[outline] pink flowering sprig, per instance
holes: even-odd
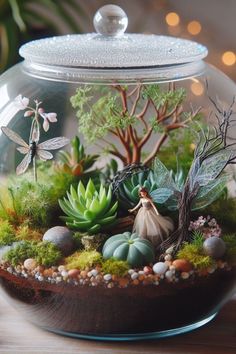
[[[193,232],[194,231],[198,231],[202,233],[205,239],[210,237],[215,236],[220,237],[222,231],[215,218],[211,218],[210,216],[205,217],[201,216],[196,220],[190,222],[189,231]]]
[[[32,139],[35,141],[39,140],[40,121],[39,120],[40,117],[43,118],[43,125],[42,125],[45,132],[49,131],[50,123],[58,122],[57,121],[57,114],[54,112],[45,113],[45,109],[39,106],[43,103],[37,100],[34,100],[35,104],[35,108],[29,106],[29,98],[25,97],[22,97],[22,95],[19,95],[15,100],[15,106],[20,110],[26,110],[24,114],[24,117],[31,117],[33,118],[31,130],[30,139]]]

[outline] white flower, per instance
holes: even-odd
[[[44,119],[43,126],[44,131],[48,132],[49,128],[50,123],[57,122],[57,114],[55,112],[45,113],[43,108],[39,108],[38,112],[40,116]]]
[[[16,97],[14,101],[15,106],[20,110],[22,110],[26,109],[29,104],[29,98],[26,97],[22,97],[22,95],[20,95]]]

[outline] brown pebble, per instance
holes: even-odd
[[[139,280],[138,279],[134,279],[132,282],[133,285],[138,285],[139,284]]]
[[[127,286],[129,282],[130,281],[126,278],[120,278],[119,281],[119,286],[122,287],[122,288]]]
[[[182,272],[188,272],[192,270],[192,266],[190,262],[184,259],[177,259],[173,261],[172,265],[178,270]]]
[[[138,279],[139,281],[143,281],[145,278],[145,276],[143,275],[139,275]]]
[[[43,276],[47,277],[51,277],[53,275],[53,271],[50,267],[49,269],[45,269],[43,272]]]
[[[77,269],[70,269],[68,272],[68,276],[72,278],[77,278],[80,273],[81,272]]]

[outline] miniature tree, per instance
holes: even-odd
[[[161,244],[161,250],[164,250],[174,243],[177,249],[185,241],[190,241],[190,234],[189,230],[191,210],[194,210],[202,208],[214,201],[222,191],[228,176],[222,173],[227,165],[235,163],[236,155],[236,140],[229,136],[229,132],[235,121],[232,117],[234,100],[227,110],[222,109],[218,103],[216,103],[211,99],[216,109],[216,115],[217,125],[211,129],[209,126],[206,133],[202,128],[199,133],[199,140],[195,152],[192,164],[185,182],[182,188],[178,187],[171,178],[167,176],[167,172],[162,173],[162,179],[165,178],[165,184],[173,191],[172,196],[169,201],[169,208],[173,210],[175,209],[179,211],[178,229],[166,240]],[[156,168],[161,173],[160,167],[163,168],[158,161],[159,169],[157,165]]]
[[[198,115],[199,110],[188,113],[183,112],[183,102],[186,96],[184,88],[176,89],[172,82],[167,91],[162,91],[157,84],[146,86],[143,84],[138,84],[132,90],[125,86],[117,85],[111,86],[117,92],[107,91],[94,103],[92,101],[91,88],[87,87],[77,89],[76,94],[71,97],[72,106],[77,109],[77,115],[79,122],[79,129],[89,143],[99,140],[105,142],[107,152],[114,156],[118,157],[125,165],[142,163],[145,165],[149,165],[167,139],[170,132],[176,129],[187,127],[189,122]],[[151,139],[152,134],[160,133],[151,152],[143,159],[142,153],[147,142]],[[112,135],[113,142],[107,138],[108,133]],[[116,141],[122,145],[122,150],[116,145]]]

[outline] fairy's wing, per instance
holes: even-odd
[[[19,175],[24,173],[27,169],[31,161],[31,158],[30,151],[29,151],[18,166],[17,166],[16,170],[16,174]]]
[[[39,149],[38,148],[36,153],[39,158],[44,161],[49,160],[53,158],[53,156],[50,152],[43,150]]]
[[[1,127],[1,129],[4,134],[5,135],[12,141],[26,148],[27,146],[28,148],[28,144],[16,133],[10,129],[6,127]]]
[[[43,142],[39,144],[38,143],[37,149],[42,150],[40,149],[49,150],[55,150],[61,148],[66,145],[70,142],[70,140],[64,137],[56,137]]]
[[[17,151],[18,151],[23,154],[27,154],[29,152],[30,148],[29,147],[25,147],[19,146],[21,147],[17,147]]]

